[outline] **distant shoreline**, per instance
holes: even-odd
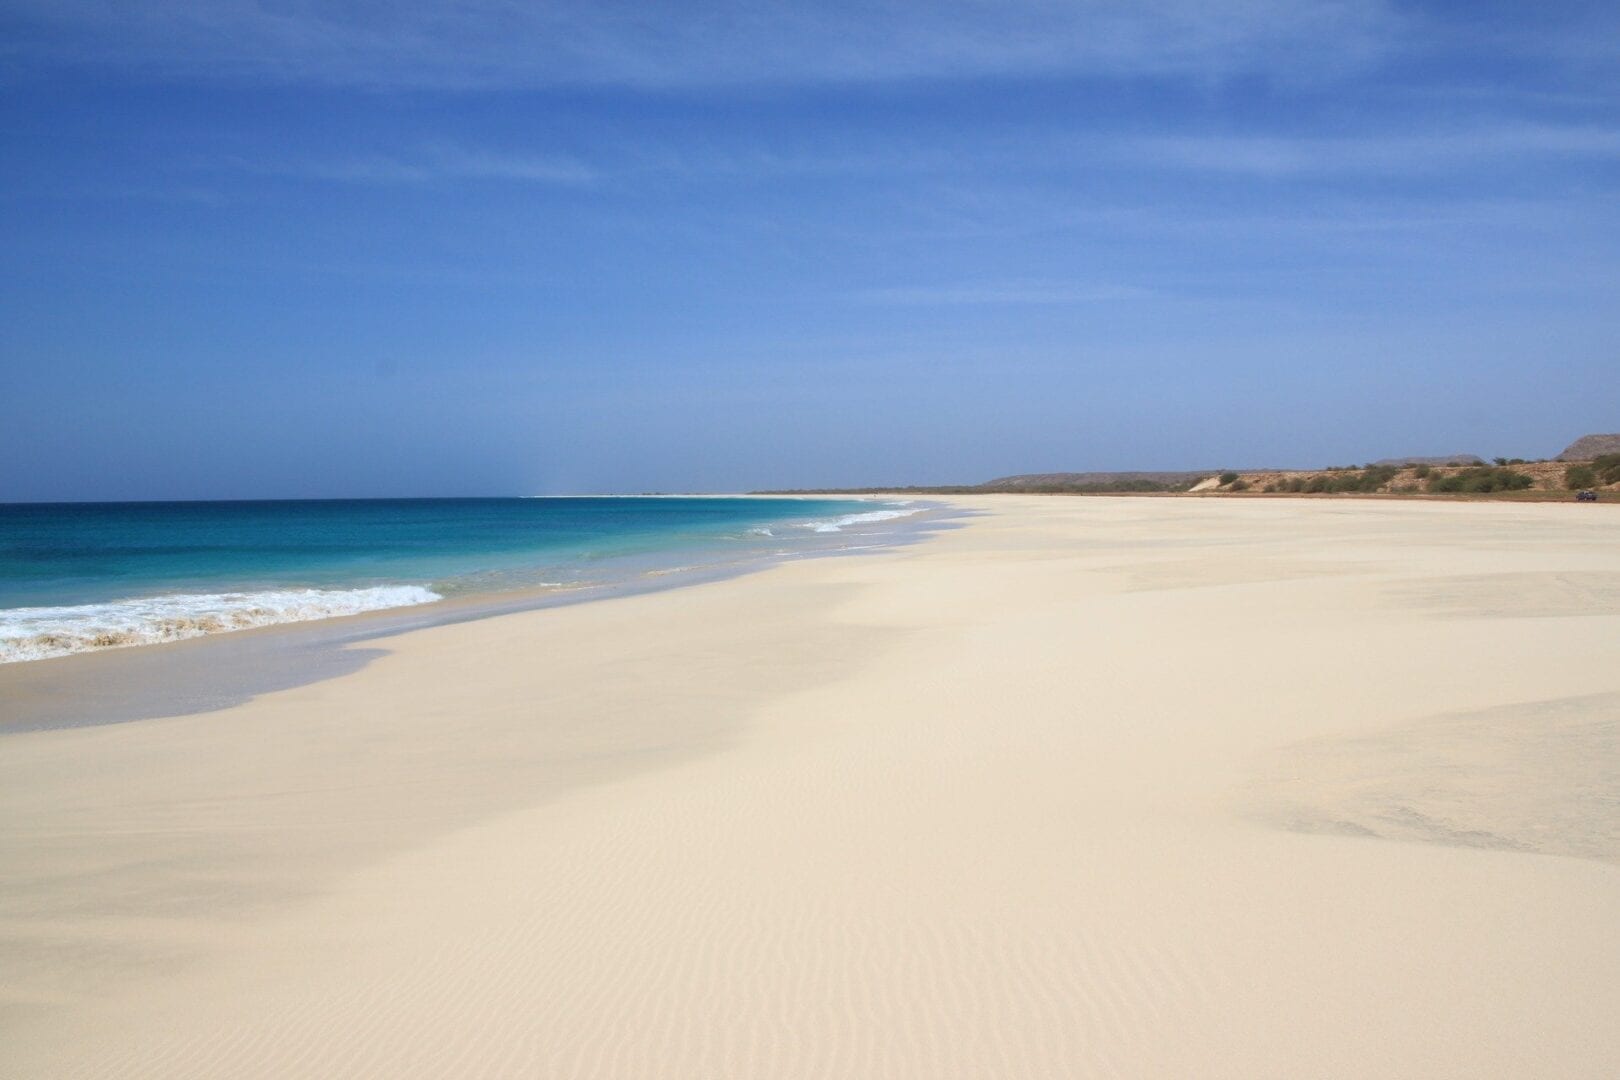
[[[854,488],[796,489],[755,493],[776,497],[803,496],[879,496],[896,497],[1017,494],[1074,495],[1387,497],[1532,502],[1573,500],[1577,491],[1592,491],[1600,502],[1620,502],[1620,454],[1587,460],[1547,460],[1497,459],[1492,465],[1477,459],[1441,464],[1419,460],[1375,462],[1364,466],[1334,466],[1318,469],[1231,469],[1049,473],[1020,474],[974,484]]]
[[[1555,458],[1534,459],[1497,457],[1489,461],[1472,454],[1386,458],[1363,465],[1331,465],[1319,468],[1212,468],[1185,470],[1131,470],[1029,473],[1005,476],[974,484],[763,490],[755,494],[775,496],[878,496],[1034,494],[1091,495],[1241,495],[1384,496],[1406,498],[1459,498],[1488,501],[1557,501],[1574,498],[1577,492],[1590,492],[1603,502],[1620,502],[1620,435],[1589,435],[1577,440]]]
[[[1574,502],[1574,491],[1539,490],[1480,493],[1415,492],[1409,493],[1374,492],[1277,492],[1076,490],[1058,491],[1026,490],[990,490],[974,487],[890,487],[870,489],[819,489],[753,492],[749,494],[776,497],[840,495],[886,495],[900,497],[935,495],[1087,497],[1257,499],[1330,499],[1410,501],[1543,503]],[[1598,489],[1598,504],[1620,505],[1620,492]]]

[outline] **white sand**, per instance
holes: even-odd
[[[0,1075],[11,1077],[1397,1077],[1620,1077],[1620,515],[1605,507],[1328,501],[1008,498],[976,501],[988,514],[919,546],[870,556],[791,563],[741,580],[410,633],[363,672],[206,715],[0,739]]]

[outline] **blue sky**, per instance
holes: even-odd
[[[1094,3],[388,3],[0,0],[0,499],[183,498],[684,490],[973,481],[1023,471],[1344,463],[1406,452],[1549,456],[1579,434],[1620,427],[1620,7],[1610,4],[1393,4],[1356,0]]]

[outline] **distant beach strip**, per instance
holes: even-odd
[[[708,497],[542,498],[0,505],[0,663],[36,660],[103,649],[170,642],[217,633],[427,605],[449,598],[634,588],[636,582],[725,571],[776,558],[851,550],[894,538],[896,526],[929,508],[926,504],[896,500]]]

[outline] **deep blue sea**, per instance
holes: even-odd
[[[35,659],[100,648],[152,643],[258,626],[430,603],[457,595],[598,587],[811,550],[843,547],[916,511],[906,504],[847,499],[649,497],[645,498],[520,498],[74,504],[0,504],[0,661]]]

